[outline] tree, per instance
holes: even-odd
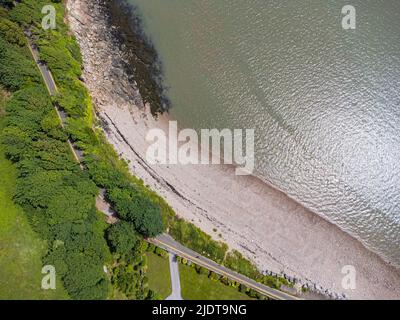
[[[124,256],[132,253],[135,248],[140,245],[140,239],[136,233],[134,225],[131,223],[123,221],[119,221],[117,224],[113,225],[108,229],[107,234],[107,239],[110,245],[112,250],[117,253]]]
[[[24,35],[18,25],[17,25],[13,22],[7,19],[1,19],[0,22],[0,35],[4,37],[6,41],[12,44],[16,44],[19,46],[23,46],[27,43],[26,42]]]
[[[209,277],[211,280],[218,281],[220,280],[221,276],[211,271],[210,272]]]
[[[144,197],[136,198],[134,202],[135,208],[135,213],[133,217],[131,217],[134,222],[136,229],[142,234],[147,237],[154,237],[158,235],[163,232],[164,228],[161,213],[159,207],[155,205],[152,201]]]
[[[39,83],[40,80],[38,72],[32,60],[29,60],[27,53],[24,48],[9,43],[4,40],[3,35],[0,34],[0,82],[3,86],[12,91],[15,91],[22,88],[29,83]]]
[[[127,189],[114,188],[108,193],[108,197],[112,203],[118,214],[122,219],[133,223],[137,231],[144,236],[149,237],[153,237],[163,232],[164,228],[160,208],[149,199],[147,195],[143,195],[132,187]]]

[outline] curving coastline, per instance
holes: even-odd
[[[91,93],[103,126],[109,140],[123,157],[129,160],[132,172],[141,178],[168,201],[179,215],[192,222],[217,239],[220,232],[224,241],[257,263],[258,267],[298,278],[322,291],[344,293],[351,298],[400,298],[400,276],[399,271],[383,262],[377,255],[368,251],[357,241],[336,227],[297,204],[282,193],[266,185],[255,177],[238,177],[233,174],[233,168],[226,166],[215,167],[195,166],[148,166],[143,156],[147,147],[144,137],[150,128],[166,128],[168,119],[166,115],[160,116],[157,122],[151,115],[151,98],[142,99],[144,79],[129,72],[129,68],[135,66],[126,54],[126,47],[117,40],[121,26],[115,25],[107,5],[113,4],[116,11],[120,0],[104,1],[69,0],[67,5],[70,25],[80,44],[85,64],[85,81]],[[358,272],[357,287],[355,291],[341,289],[342,267],[349,264],[355,266]]]

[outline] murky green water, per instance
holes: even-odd
[[[344,31],[341,25],[341,9],[349,1],[293,0],[289,1],[253,0],[128,0],[137,6],[143,17],[146,32],[152,38],[163,63],[172,106],[172,115],[183,126],[198,128],[256,128],[256,165],[257,173],[298,201],[360,239],[367,246],[395,264],[400,265],[400,0],[351,0],[357,11],[357,30]]]

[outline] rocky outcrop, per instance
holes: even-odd
[[[102,0],[85,1],[69,0],[67,4],[68,16],[68,22],[76,37],[80,46],[84,64],[83,80],[93,93],[92,97],[96,107],[100,107],[111,104],[119,105],[123,105],[127,103],[134,103],[138,108],[143,108],[144,104],[132,71],[130,76],[126,71],[132,68],[124,50],[124,44],[121,44],[114,35],[118,28],[109,24],[107,8]],[[91,39],[91,41],[85,41],[85,39]],[[74,6],[75,10],[71,10]],[[75,13],[79,12],[79,16]]]

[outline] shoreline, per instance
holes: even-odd
[[[118,29],[111,30],[112,36],[120,46],[121,52],[123,52],[126,60],[122,65],[130,80],[134,80],[140,92],[144,104],[149,103],[152,115],[161,114],[168,111],[170,107],[170,102],[165,94],[163,84],[163,72],[161,63],[156,50],[149,39],[147,38],[142,29],[142,22],[135,12],[136,9],[128,4],[123,0],[114,0],[106,1],[100,0],[101,5],[105,10],[106,23],[110,26],[118,26]]]
[[[359,242],[332,224],[296,203],[283,193],[266,184],[256,177],[236,177],[231,166],[149,166],[143,159],[147,145],[144,138],[149,128],[166,128],[168,115],[160,115],[157,122],[151,115],[149,105],[142,102],[137,83],[123,70],[122,66],[130,65],[113,39],[113,33],[118,31],[115,26],[109,30],[104,17],[95,13],[102,0],[92,1],[90,5],[84,0],[69,0],[67,4],[70,26],[80,44],[85,67],[84,78],[93,99],[97,114],[103,125],[107,138],[121,156],[128,160],[131,172],[142,179],[155,191],[165,198],[180,217],[192,222],[215,239],[225,241],[230,248],[239,250],[262,270],[267,269],[278,274],[283,273],[309,285],[312,289],[335,297],[335,293],[344,293],[351,298],[382,298],[395,299],[400,297],[400,271],[387,264],[374,253],[370,252]],[[354,265],[358,271],[358,289],[354,291],[341,289],[341,268],[346,265]]]

